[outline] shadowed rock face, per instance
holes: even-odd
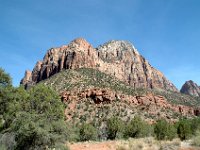
[[[141,56],[131,43],[124,41],[111,41],[106,43],[102,45],[97,48],[93,48],[86,40],[82,38],[74,39],[70,44],[62,46],[58,48],[53,48],[47,51],[46,55],[44,57],[43,61],[38,61],[35,66],[31,74],[27,75],[27,71],[21,82],[24,85],[37,83],[42,80],[46,79],[62,70],[67,69],[88,68],[92,68],[97,69],[103,72],[114,76],[120,80],[136,88],[140,87],[145,88],[159,88],[179,92],[176,88],[171,82],[166,79],[162,73],[151,66],[145,58]]]
[[[186,81],[184,85],[182,87],[180,91],[182,93],[187,94],[193,96],[197,96],[195,97],[200,96],[200,87],[195,83],[191,80],[190,81]]]

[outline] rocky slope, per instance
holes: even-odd
[[[200,96],[200,86],[199,86],[194,82],[191,80],[187,81],[186,81],[184,85],[182,87],[180,91],[181,93],[186,94],[193,96],[198,97]]]
[[[102,45],[97,48],[93,48],[85,39],[80,38],[73,40],[70,44],[62,46],[58,48],[53,48],[47,51],[46,55],[44,57],[43,61],[38,61],[35,66],[32,72],[26,71],[24,78],[21,80],[21,84],[27,86],[32,85],[50,77],[51,76],[63,70],[69,69],[86,68],[90,68],[97,69],[110,75],[114,76],[134,88],[147,88],[156,89],[158,88],[177,92],[178,91],[174,85],[169,81],[166,78],[162,73],[151,66],[145,58],[141,56],[131,43],[124,41],[111,41],[106,43]]]
[[[130,86],[120,81],[116,78],[112,76],[91,68],[81,68],[77,69],[71,69],[62,71],[47,79],[40,82],[39,84],[44,84],[50,86],[60,93],[62,100],[66,105],[65,113],[67,120],[78,123],[81,119],[90,122],[96,120],[105,120],[112,116],[118,116],[124,120],[127,120],[134,117],[136,115],[140,116],[147,121],[152,122],[159,118],[165,118],[171,121],[175,121],[181,116],[191,117],[200,115],[200,108],[196,107],[199,102],[192,97],[175,92],[167,92],[158,90],[144,89],[134,89]],[[185,106],[188,99],[190,101],[189,105]]]
[[[165,113],[166,110],[170,111],[170,110],[175,113],[178,113],[185,116],[189,115],[194,116],[199,116],[200,114],[200,109],[195,109],[191,107],[182,105],[178,105],[172,104],[167,101],[165,97],[159,95],[155,95],[151,93],[149,93],[146,95],[134,96],[125,94],[121,92],[116,92],[109,89],[93,88],[89,89],[87,89],[79,92],[75,91],[66,91],[61,94],[62,95],[62,99],[64,102],[71,101],[79,101],[83,99],[89,98],[92,99],[95,104],[111,103],[117,100],[127,103],[131,105],[143,107],[143,111],[144,109],[149,114],[153,115],[157,115],[158,113],[164,117],[169,114]],[[168,116],[169,117],[168,119],[172,117]]]

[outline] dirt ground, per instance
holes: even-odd
[[[116,150],[117,147],[116,142],[117,141],[105,141],[103,142],[91,142],[77,143],[69,144],[70,150]]]
[[[120,141],[104,141],[102,142],[84,142],[72,143],[68,143],[68,145],[70,149],[71,150],[116,150],[118,148],[119,142]],[[183,142],[181,142],[180,147],[177,149],[173,149],[176,150],[200,150],[200,148],[194,147],[189,146],[187,143]],[[148,148],[143,148],[146,150],[148,150]],[[149,148],[149,150],[153,149],[151,148]]]

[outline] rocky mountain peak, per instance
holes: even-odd
[[[186,81],[184,85],[182,87],[180,91],[182,93],[194,96],[200,96],[200,88],[194,81],[190,80],[188,81]]]
[[[136,49],[130,42],[122,40],[111,40],[111,41],[104,43],[106,44],[100,45],[101,46],[97,47],[97,50],[102,51],[107,51],[111,52],[116,51],[121,51],[119,52],[124,51],[130,51],[134,52],[134,53],[139,55],[139,53]]]
[[[145,58],[141,56],[134,46],[130,42],[117,40],[113,40],[106,43],[94,49],[85,39],[81,38],[77,38],[68,44],[57,48],[52,48],[48,50],[43,60],[44,61],[38,61],[33,70],[30,77],[33,84],[45,79],[46,79],[62,70],[68,69],[87,68],[92,68],[116,77],[118,79],[135,88],[157,88],[174,91],[178,91],[174,85],[164,77],[162,73],[151,66]],[[24,77],[21,82],[21,84],[25,85],[30,82]]]
[[[86,39],[82,38],[77,38],[75,39],[72,41],[71,42],[69,45],[70,46],[74,47],[72,46],[78,47],[83,50],[87,50],[89,48],[93,46],[88,42],[87,43]]]

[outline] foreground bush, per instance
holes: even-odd
[[[111,117],[113,118],[109,118],[107,122],[107,130],[108,134],[107,132],[108,138],[109,139],[111,139],[112,140],[116,138],[118,133],[119,135],[121,131],[122,133],[123,127],[123,123],[121,119],[117,117]]]
[[[140,137],[144,137],[148,136],[152,134],[151,125],[148,124],[139,117],[137,116],[135,116],[134,119],[131,120],[126,127],[125,130],[124,134],[126,134],[123,136],[128,137],[136,138]]]
[[[200,130],[200,117],[196,117],[198,118],[194,118],[189,120],[190,122],[191,129],[192,133],[192,135],[195,135],[197,131],[198,133]]]
[[[57,93],[49,88],[42,85],[38,85],[27,91],[22,88],[14,88],[10,86],[4,86],[8,84],[2,81],[0,89],[0,103],[2,108],[0,112],[0,133],[1,131],[0,141],[1,149],[5,148],[6,150],[13,149],[24,149],[28,150],[37,149],[43,149],[61,147],[65,147],[66,149],[65,143],[68,136],[67,127],[64,121],[64,108],[62,103]]]
[[[192,145],[200,147],[200,131],[198,131],[195,136],[195,137],[192,138]]]
[[[192,132],[191,127],[190,120],[185,119],[181,119],[178,123],[177,129],[177,133],[178,135],[181,140],[185,140],[189,138],[190,137],[191,137]]]
[[[4,71],[5,70],[0,67],[0,88],[4,87],[11,86],[12,82],[12,80],[9,74]]]
[[[95,127],[90,124],[83,123],[85,124],[81,125],[80,132],[80,140],[83,141],[96,140],[97,138],[97,131]]]
[[[156,124],[155,123],[154,131],[155,135],[158,140],[173,140],[171,139],[175,138],[176,134],[176,128],[171,124],[166,121],[167,120],[161,119],[163,120],[158,120]]]
[[[57,143],[62,143],[64,144],[67,137],[67,132],[66,126],[64,120],[64,109],[63,105],[58,96],[54,91],[49,88],[42,85],[37,85],[39,86],[34,87],[29,91],[28,92],[29,96],[27,102],[26,100],[25,109],[27,111],[22,111],[18,113],[17,112],[17,117],[13,122],[11,128],[16,134],[17,149],[43,149],[46,147],[54,148]]]

